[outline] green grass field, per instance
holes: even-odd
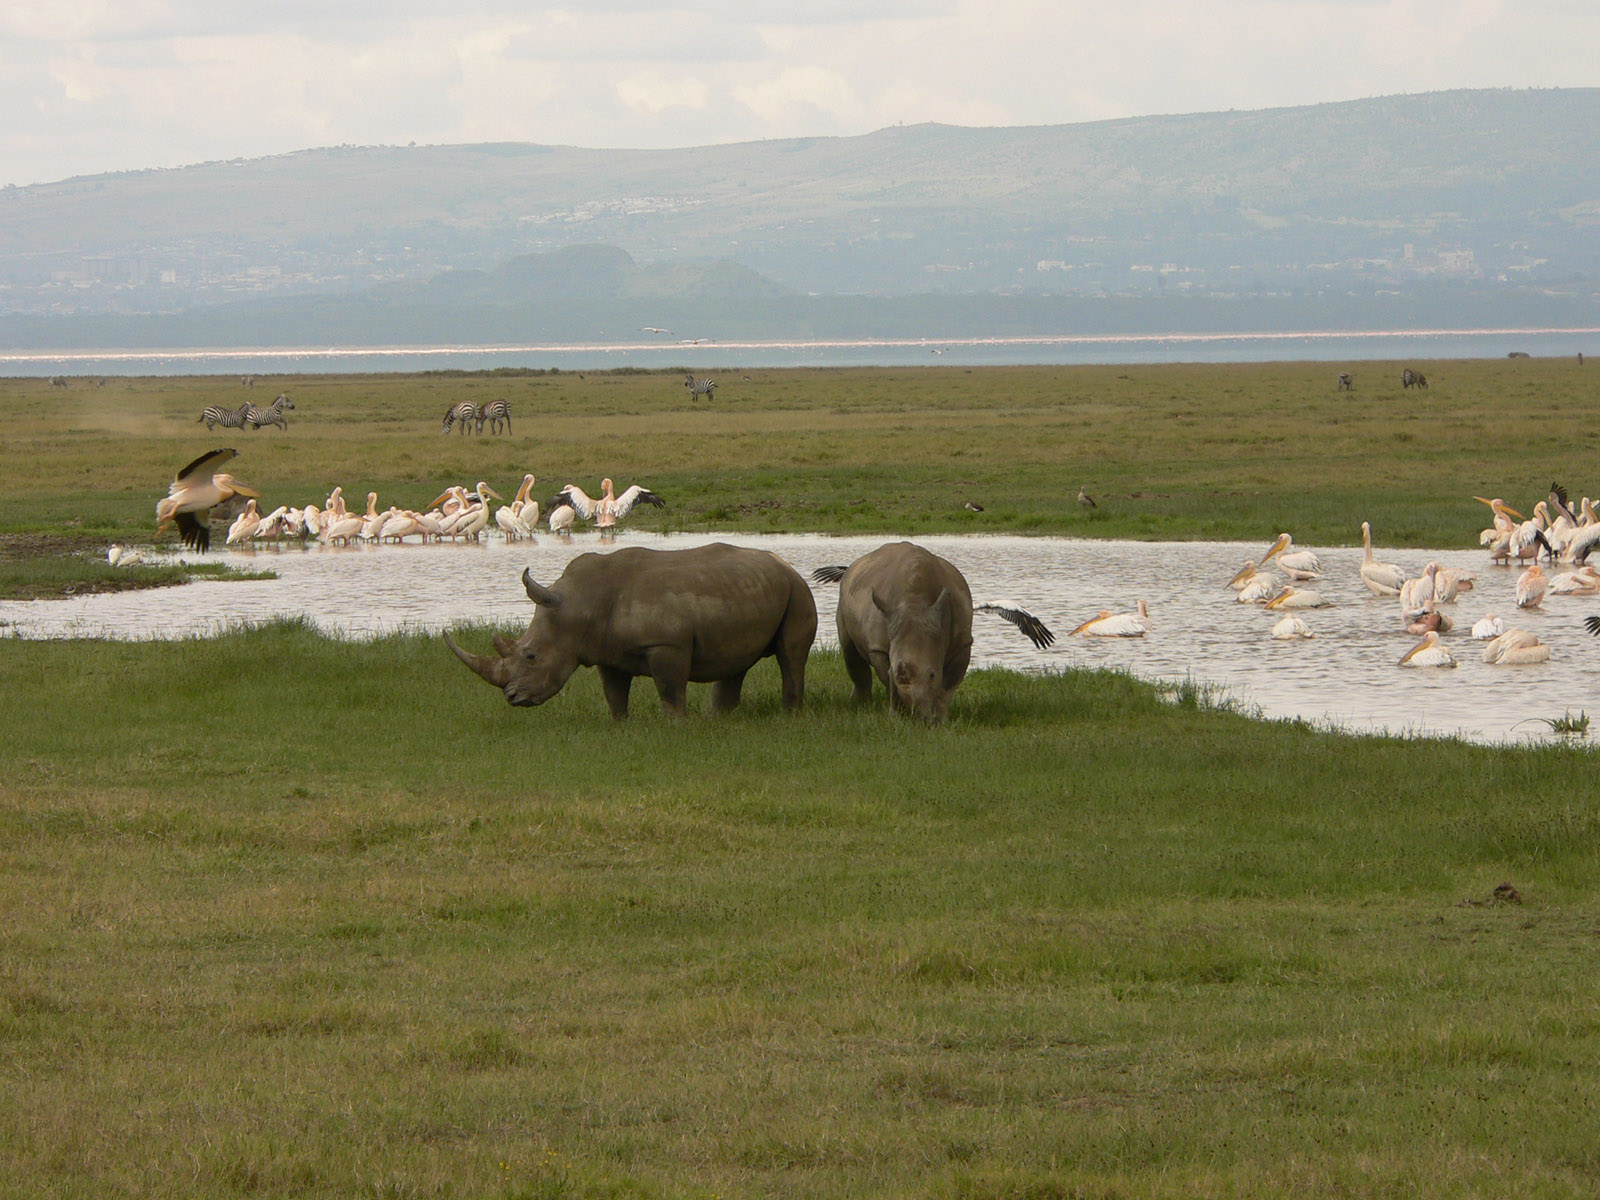
[[[839,658],[813,655],[805,710],[782,712],[771,662],[753,671],[740,711],[714,719],[702,686],[675,723],[641,684],[628,722],[613,724],[590,671],[543,708],[513,710],[429,636],[342,644],[290,623],[209,640],[0,644],[0,1197],[940,1197],[948,1199],[1593,1196],[1599,1189],[1600,790],[1586,746],[1505,747],[1354,737],[1244,717],[1195,688],[1171,698],[1120,674],[974,672],[939,729],[853,707]],[[986,528],[1096,536],[1265,538],[1286,527],[1303,543],[1353,542],[1368,518],[1383,545],[1474,543],[1485,494],[1523,505],[1559,478],[1581,493],[1592,454],[1586,375],[1565,362],[1427,363],[1431,393],[1400,395],[1396,368],[1356,365],[1356,396],[1337,396],[1330,366],[755,372],[697,410],[671,374],[270,379],[296,398],[290,430],[239,434],[239,475],[277,500],[320,499],[332,485],[417,504],[451,481],[644,481],[670,498],[645,527],[926,532]],[[212,445],[197,410],[238,396],[238,381],[179,379],[49,389],[44,381],[0,381],[0,533],[138,539],[173,468]],[[443,408],[460,395],[513,399],[515,439],[441,438]],[[1103,500],[1087,517],[1072,501],[1081,483]]]

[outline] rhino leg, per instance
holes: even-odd
[[[686,698],[690,667],[689,654],[670,647],[658,647],[648,652],[647,659],[650,674],[656,686],[664,708],[672,715],[682,717],[686,715]]]
[[[713,683],[712,692],[712,707],[715,712],[728,711],[736,708],[740,701],[746,673],[742,673]]]
[[[600,666],[596,668],[600,676],[604,695],[613,718],[620,721],[628,715],[629,698],[633,677],[614,668]]]
[[[840,643],[845,667],[854,687],[853,697],[859,704],[870,701],[872,692],[873,672],[872,666],[853,641],[845,640]]]

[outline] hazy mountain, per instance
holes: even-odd
[[[1068,306],[1104,315],[1139,300],[1147,311],[1194,310],[1178,298],[1239,310],[1283,311],[1269,296],[1330,310],[1499,306],[1593,317],[1600,280],[1600,165],[1585,150],[1600,134],[1600,89],[1449,92],[1269,111],[1201,114],[1034,128],[895,127],[862,137],[788,140],[666,151],[602,151],[528,145],[343,148],[0,189],[0,309],[7,343],[63,336],[56,321],[17,320],[26,315],[157,314],[138,320],[93,322],[105,337],[190,336],[225,325],[274,341],[320,320],[357,338],[484,313],[519,327],[630,329],[672,310],[719,324],[752,320],[785,330],[869,311],[1034,312]],[[872,310],[848,296],[894,298]]]

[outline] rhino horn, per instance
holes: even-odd
[[[553,608],[558,607],[560,603],[560,597],[535,581],[531,574],[531,569],[525,568],[522,579],[526,591],[529,597],[535,604]]]
[[[509,657],[513,652],[516,644],[502,634],[496,632],[492,637],[492,642],[498,654],[502,657]]]
[[[443,638],[451,650],[461,661],[486,681],[498,687],[504,687],[507,681],[507,671],[504,659],[473,654],[459,647],[446,632]]]

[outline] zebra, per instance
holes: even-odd
[[[690,390],[691,400],[698,396],[704,395],[708,400],[714,400],[714,391],[717,385],[714,379],[707,377],[698,379],[686,371],[685,384]]]
[[[508,401],[503,399],[491,401],[487,406],[477,407],[475,418],[475,432],[481,434],[486,421],[490,424],[491,432],[500,434],[500,424],[504,422],[506,434],[511,434],[511,419]]]
[[[220,406],[207,406],[196,421],[206,423],[209,430],[219,425],[225,429],[229,428],[244,429],[250,405],[246,403],[237,409],[230,409]]]
[[[1410,388],[1414,386],[1420,389],[1425,389],[1429,386],[1424,374],[1406,367],[1402,372],[1401,379],[1403,388]]]
[[[286,393],[280,393],[268,408],[262,408],[251,403],[246,403],[244,421],[258,431],[263,425],[274,424],[286,430],[288,426],[282,412],[286,410],[294,410],[295,406]]]
[[[462,401],[451,407],[444,416],[441,433],[449,433],[453,425],[460,421],[460,433],[465,434],[473,431],[472,425],[477,422],[478,407],[473,401]]]

